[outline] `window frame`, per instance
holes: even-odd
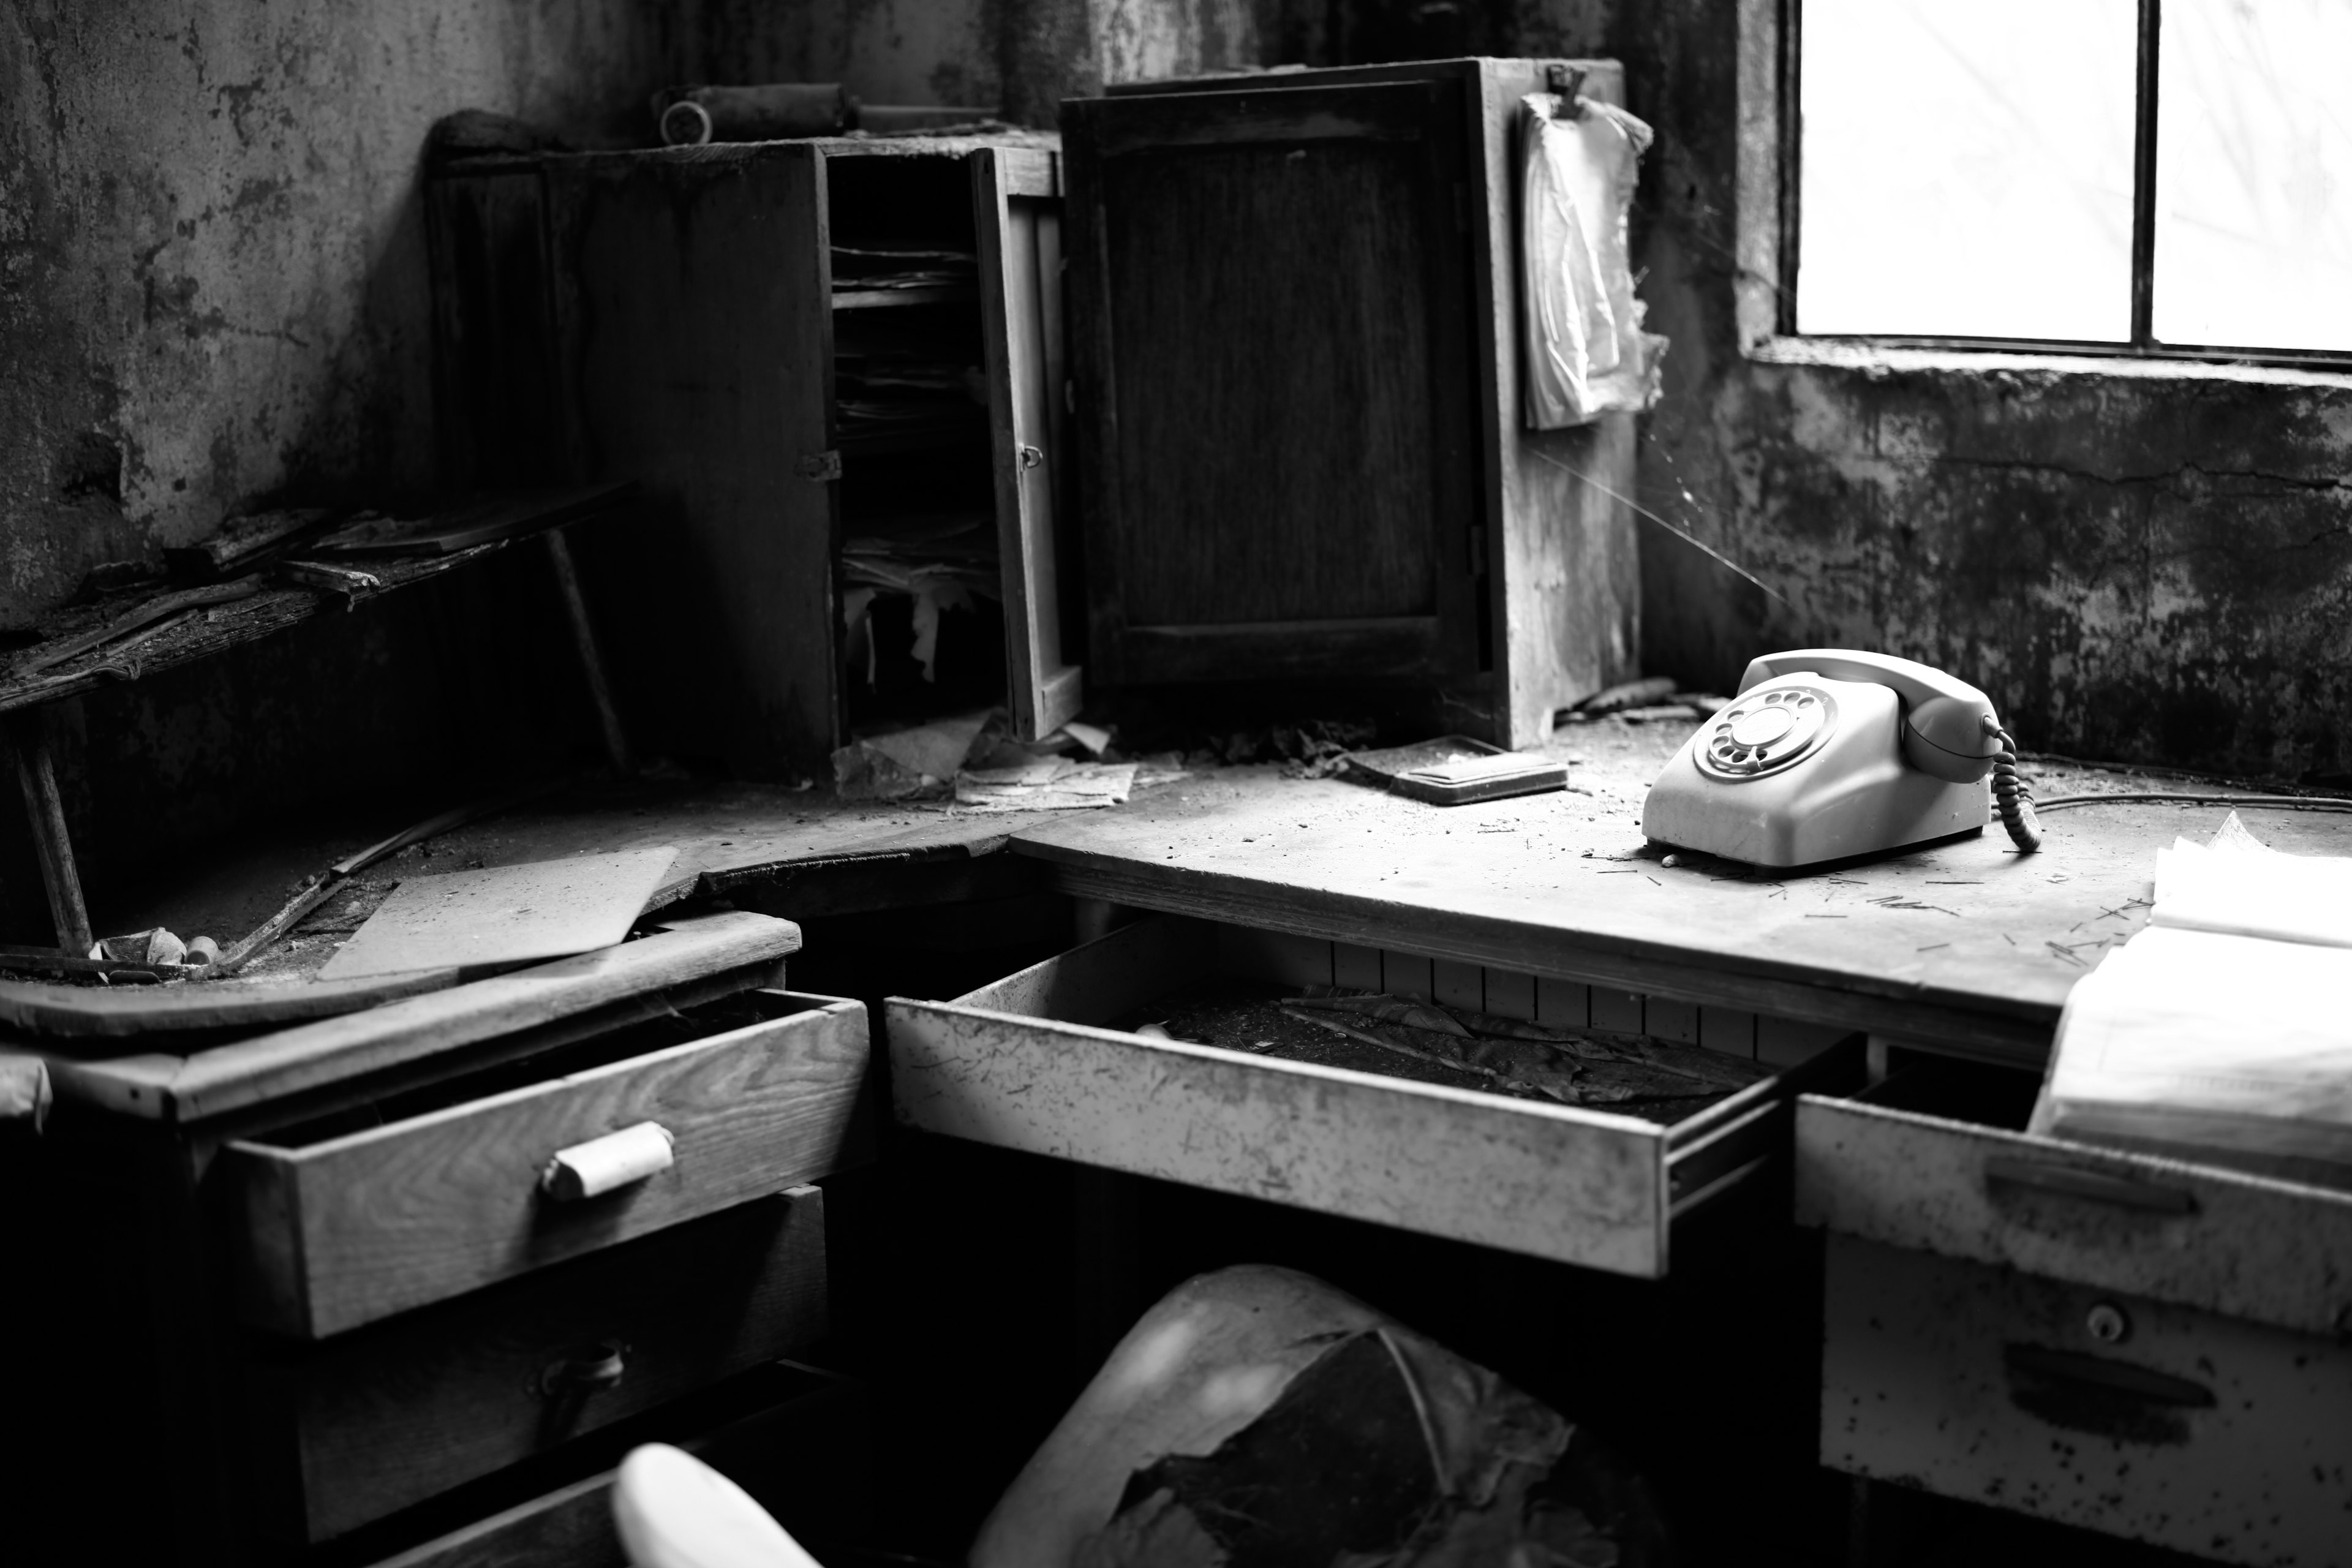
[[[2129,342],[1919,334],[1800,332],[1796,321],[1796,290],[1801,248],[1801,92],[1802,0],[1741,0],[1739,35],[1739,210],[1738,312],[1742,347],[1748,357],[1780,363],[1873,363],[1974,357],[2105,363],[2088,368],[2146,367],[2197,375],[2202,367],[2242,366],[2313,374],[2328,383],[2352,382],[2352,352],[2159,343],[2152,334],[2159,56],[2163,0],[2137,0],[2130,331]]]

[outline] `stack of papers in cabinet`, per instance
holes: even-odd
[[[2296,1179],[2352,1187],[2352,859],[2282,855],[2252,840],[2233,814],[2211,847],[2181,842],[2159,853],[2152,922],[2077,984],[2068,998],[2032,1131],[2205,1160]]]

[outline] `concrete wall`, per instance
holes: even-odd
[[[612,132],[661,81],[664,40],[653,9],[636,0],[474,0],[461,4],[347,5],[336,0],[8,0],[0,6],[0,627],[20,627],[76,586],[90,566],[203,537],[237,508],[284,490],[395,492],[422,489],[432,478],[427,289],[415,176],[426,128],[462,106],[511,112],[588,137]]]
[[[1673,337],[1663,405],[1644,421],[1642,500],[1755,569],[1790,601],[1776,605],[1654,531],[1645,534],[1645,632],[1650,667],[1721,686],[1754,651],[1812,642],[1885,648],[1944,667],[1984,685],[2030,748],[2285,777],[2352,773],[2352,390],[2286,384],[2277,376],[2193,380],[2125,374],[1857,369],[1759,364],[1741,357],[1735,325],[1738,0],[1662,0],[1622,9],[1612,35],[1629,68],[1629,101],[1660,131],[1642,187],[1635,235],[1653,326]]]

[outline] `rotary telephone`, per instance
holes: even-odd
[[[2018,847],[2030,853],[2042,842],[2030,794],[2017,773],[2014,743],[1982,691],[1931,667],[1887,655],[1840,649],[1806,649],[1764,656],[1750,662],[1734,700],[1701,725],[1658,777],[1643,808],[1643,830],[1652,840],[1760,866],[1792,867],[1845,858],[1982,830],[1996,806]]]

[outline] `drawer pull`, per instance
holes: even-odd
[[[2013,1343],[2003,1348],[2011,1400],[2019,1408],[2056,1426],[2129,1442],[2179,1446],[2190,1439],[2187,1411],[2215,1407],[2216,1396],[2204,1384],[2137,1365],[2086,1353]]]
[[[539,1184],[545,1196],[557,1201],[571,1201],[597,1196],[669,1168],[674,1163],[672,1135],[656,1122],[646,1121],[558,1152],[543,1169]]]
[[[2030,1161],[1995,1158],[1987,1160],[1984,1170],[1987,1184],[2002,1184],[2153,1214],[2187,1215],[2197,1212],[2196,1195],[2188,1190],[2159,1185],[2137,1179],[2076,1166]]]
[[[590,1346],[576,1354],[543,1368],[539,1380],[539,1393],[551,1398],[605,1391],[619,1385],[625,1373],[627,1346],[617,1340],[605,1340]]]

